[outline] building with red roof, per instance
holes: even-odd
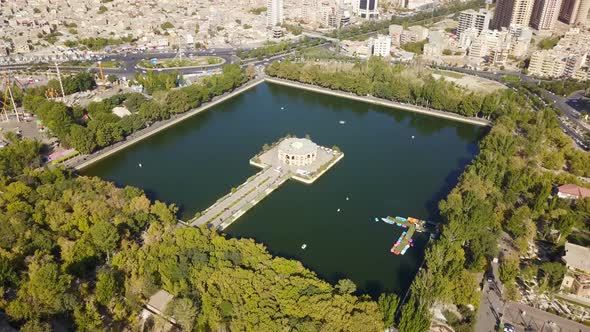
[[[572,199],[576,199],[590,197],[590,189],[582,187],[572,184],[565,184],[557,188],[557,193],[559,198]]]

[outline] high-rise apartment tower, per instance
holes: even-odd
[[[267,0],[267,27],[271,27],[282,24],[283,20],[283,0]]]
[[[558,18],[562,3],[562,0],[536,0],[533,7],[531,18],[531,26],[536,29],[540,31],[552,31],[555,27],[556,22]]]
[[[559,20],[567,24],[578,24],[585,25],[588,14],[590,7],[590,0],[563,0],[563,1],[559,15]]]
[[[527,26],[529,25],[534,2],[534,0],[498,0],[495,11],[492,26],[496,29],[500,29],[503,27],[509,27],[510,25]]]

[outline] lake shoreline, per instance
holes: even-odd
[[[82,155],[69,160],[61,165],[79,171],[130,146],[156,134],[225,101],[234,97],[262,83],[271,83],[334,96],[355,100],[372,104],[446,119],[479,126],[491,126],[491,122],[484,119],[472,118],[447,112],[434,110],[373,97],[361,96],[345,92],[289,80],[281,79],[266,76],[264,77],[255,79],[229,93],[178,116],[167,120],[158,122],[133,134],[128,136],[122,141],[98,151],[90,155]]]
[[[351,93],[335,90],[301,82],[271,77],[267,77],[264,81],[268,82],[315,92],[364,102],[386,107],[400,109],[406,111],[418,113],[470,124],[481,126],[491,126],[491,122],[485,119],[466,117],[458,114],[426,108],[409,104],[402,103],[374,97],[370,96],[360,96]]]
[[[70,160],[62,165],[73,168],[78,171],[83,169],[130,146],[173,126],[185,120],[209,109],[250,89],[264,82],[264,79],[257,79],[251,81],[229,93],[200,106],[174,118],[152,124],[151,126],[143,129],[138,132],[128,136],[122,141],[93,153],[90,155],[83,155]]]
[[[382,222],[380,218],[390,215],[411,216],[426,220],[436,220],[435,204],[444,196],[467,160],[471,160],[477,152],[471,147],[486,128],[457,122],[430,118],[323,94],[318,94],[268,82],[246,92],[177,125],[163,134],[154,136],[80,171],[81,175],[101,178],[120,187],[131,186],[142,189],[150,200],[174,204],[180,209],[179,217],[185,221],[212,206],[228,193],[237,193],[236,199],[244,199],[245,206],[255,205],[222,232],[229,237],[251,238],[267,246],[272,254],[295,258],[327,281],[335,284],[346,277],[356,283],[358,291],[376,298],[383,292],[394,292],[403,297],[423,259],[423,249],[429,239],[426,234],[414,238],[415,245],[404,255],[392,255],[391,248],[404,230]],[[247,162],[266,145],[288,133],[301,137],[307,135],[325,146],[337,146],[347,155],[311,186],[291,180],[262,199],[241,184],[258,171]],[[214,219],[224,213],[222,223],[231,220],[228,216],[239,213],[238,202],[228,201],[209,215]],[[259,179],[254,185],[262,189],[273,180]]]

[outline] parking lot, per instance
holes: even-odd
[[[28,117],[27,120],[22,119],[21,117],[20,122],[16,121],[16,117],[12,116],[10,117],[10,121],[6,122],[2,114],[3,119],[0,123],[0,140],[6,140],[5,137],[6,133],[13,132],[17,134],[22,137],[38,140],[46,144],[51,144],[51,139],[47,137],[45,130],[38,126],[35,117],[33,116]]]
[[[563,116],[558,118],[564,128],[562,129],[564,133],[569,134],[572,138],[576,144],[578,146],[587,151],[589,148],[585,142],[585,131],[570,119],[567,117]]]

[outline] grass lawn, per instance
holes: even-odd
[[[219,64],[223,62],[222,58],[210,56],[201,57],[178,59],[158,59],[156,64],[154,64],[148,60],[139,61],[138,65],[141,67],[153,69],[159,68],[162,69],[166,68],[183,67],[202,66]]]

